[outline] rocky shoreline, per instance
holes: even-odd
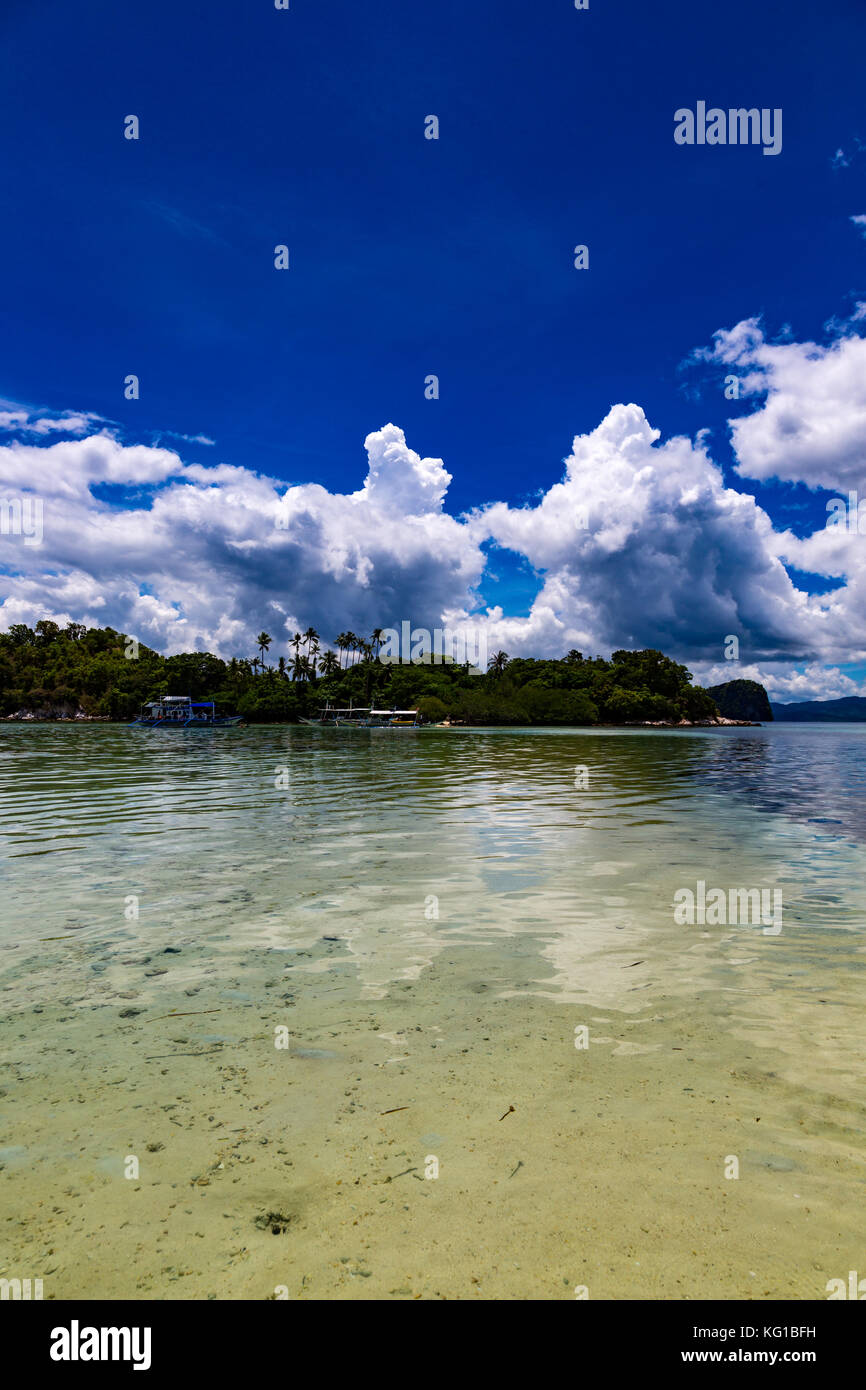
[[[61,713],[38,711],[19,710],[19,711],[2,717],[4,722],[66,722],[70,723],[81,722],[125,722],[111,720],[110,716],[102,716],[90,715],[80,710],[73,713]]]
[[[629,721],[627,725],[617,725],[608,727],[644,727],[677,728],[718,727],[724,726],[745,727],[762,727],[761,721],[728,718],[720,715],[716,718],[710,718],[693,721],[686,720],[676,721]]]
[[[622,724],[575,725],[570,726],[550,725],[537,727],[612,728],[660,728],[671,729],[730,726],[741,727],[761,727],[761,721],[731,719],[721,716],[693,721],[628,721]],[[2,717],[3,722],[64,722],[69,723],[92,722],[127,724],[126,720],[112,720],[110,716],[89,715],[80,710],[73,713],[56,713],[52,712],[21,710]],[[456,722],[443,722],[429,727],[454,728],[490,727],[464,724]],[[280,723],[291,721],[274,721]]]

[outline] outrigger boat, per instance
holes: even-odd
[[[400,710],[396,709],[383,710],[363,707],[333,708],[329,705],[320,710],[318,718],[302,718],[300,723],[310,726],[320,728],[385,729],[415,729],[421,727],[422,722],[417,709]]]
[[[214,701],[193,702],[189,696],[165,696],[144,705],[138,718],[132,721],[129,727],[146,727],[152,729],[198,729],[235,727],[244,723],[243,717],[238,715],[226,716],[217,715]]]

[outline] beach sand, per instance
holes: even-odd
[[[555,1299],[581,1296],[604,1299],[823,1298],[827,1281],[862,1263],[863,1158],[857,1147],[864,1107],[855,1099],[857,1057],[847,1043],[855,990],[840,983],[826,1002],[807,989],[783,1052],[748,962],[726,965],[732,984],[685,998],[658,988],[660,956],[642,963],[627,946],[603,964],[626,1005],[579,1008],[513,989],[514,956],[498,982],[489,948],[450,950],[379,999],[358,999],[356,963],[344,940],[317,939],[298,951],[263,948],[221,960],[193,943],[105,958],[104,946],[79,939],[63,943],[68,1003],[35,1002],[52,967],[31,962],[7,990],[16,1010],[2,1022],[2,1102],[8,1123],[3,1173],[3,1269],[43,1280],[45,1298],[240,1299]],[[737,944],[709,934],[693,948],[718,964]],[[526,985],[537,990],[538,944],[525,938]],[[575,1048],[575,1027],[589,1027],[589,1047]],[[728,1156],[739,1158],[739,1179],[724,1177]],[[290,1029],[288,1049],[274,1046],[279,1027]],[[138,1159],[138,1178],[124,1177],[129,1155]]]

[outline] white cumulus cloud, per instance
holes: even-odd
[[[366,437],[367,465],[354,490],[334,494],[315,482],[289,486],[248,466],[186,463],[179,451],[120,441],[105,428],[80,438],[35,440],[26,415],[17,438],[0,448],[0,504],[17,497],[39,499],[44,510],[42,545],[29,545],[6,524],[0,530],[3,625],[45,617],[114,626],[165,652],[205,648],[224,656],[253,652],[255,634],[264,626],[282,651],[294,630],[315,626],[327,644],[344,628],[360,633],[400,625],[482,629],[489,649],[517,655],[561,655],[573,647],[603,655],[619,647],[659,647],[713,681],[755,670],[778,698],[805,698],[804,692],[847,693],[846,674],[823,669],[866,659],[866,536],[822,529],[806,539],[778,530],[753,497],[727,484],[703,437],[662,439],[638,404],[618,404],[594,429],[575,437],[560,479],[526,507],[494,500],[459,518],[446,511],[450,475],[441,459],[420,457],[393,423]],[[777,411],[798,409],[810,449],[789,464],[789,477],[816,486],[821,467],[839,477],[857,433],[859,339],[848,338],[826,349],[807,344],[768,345],[756,319],[717,334],[712,359],[737,364],[767,398],[755,414],[736,422],[754,432],[734,436],[742,471],[781,469]],[[480,603],[490,542],[536,574],[538,590],[526,617]],[[827,575],[839,584],[831,594],[811,595],[799,589],[785,566]],[[737,671],[721,659],[728,636],[738,636],[743,663]],[[835,421],[826,416],[826,392],[839,404]]]
[[[768,343],[758,319],[752,317],[714,335],[714,349],[696,355],[738,371],[741,396],[764,396],[763,403],[751,413],[729,420],[739,474],[757,480],[799,481],[812,488],[847,489],[863,482],[866,433],[866,339],[849,332],[826,347],[812,342]],[[863,317],[856,311],[854,321]]]

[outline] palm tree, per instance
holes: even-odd
[[[488,660],[488,670],[498,678],[505,669],[509,662],[509,657],[505,652],[500,651]]]
[[[287,665],[285,656],[280,656],[278,662],[278,673],[280,677],[287,678]]]
[[[263,671],[265,668],[265,653],[269,648],[273,639],[265,631],[261,631],[256,640],[256,644],[259,649],[261,656],[261,664]]]
[[[346,647],[346,636],[345,632],[341,632],[334,641],[334,644],[338,649],[340,653],[339,662],[340,669],[342,669],[342,655]]]
[[[293,636],[289,644],[294,649],[294,660],[292,664],[294,673],[297,663],[299,653],[299,649],[303,641],[302,635],[296,631]],[[295,679],[295,673],[292,678]]]
[[[346,646],[352,654],[354,656],[359,644],[359,640],[356,634],[349,630],[345,635]],[[354,661],[350,664],[354,665]],[[347,668],[349,664],[347,661]]]
[[[374,657],[378,658],[380,648],[384,639],[384,631],[380,628],[377,627],[370,636],[374,651]]]
[[[318,647],[319,636],[318,632],[312,627],[308,627],[303,636],[303,640],[308,649],[308,653]]]
[[[256,674],[256,669],[259,665],[263,665],[264,663],[259,661],[259,658],[253,658],[247,663],[252,669],[253,676]]]
[[[339,667],[339,662],[337,657],[333,651],[328,650],[319,658],[319,670],[322,675],[332,675]]]

